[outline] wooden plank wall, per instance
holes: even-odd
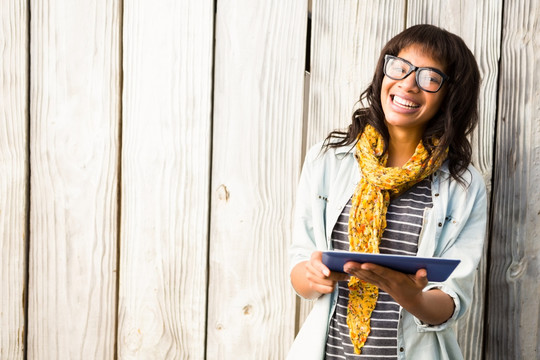
[[[7,0],[0,2],[0,241],[0,359],[50,358],[282,359],[312,304],[298,300],[289,286],[287,256],[296,186],[305,150],[325,137],[330,130],[347,126],[359,95],[371,79],[379,49],[395,34],[414,23],[434,23],[462,36],[476,55],[482,76],[480,125],[473,135],[474,161],[492,190],[491,225],[485,258],[478,270],[474,306],[458,328],[459,340],[467,359],[534,359],[539,354],[540,289],[536,283],[539,271],[540,157],[539,37],[540,7],[534,0],[436,0],[312,1],[311,68],[308,84],[304,84],[307,1],[190,0],[134,1]]]

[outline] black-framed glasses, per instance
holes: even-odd
[[[385,57],[385,61],[383,71],[385,75],[394,80],[401,80],[405,78],[415,71],[416,84],[421,90],[432,93],[439,91],[445,81],[449,79],[449,77],[439,70],[435,68],[427,67],[419,67],[415,66],[406,60],[392,55],[387,54]]]

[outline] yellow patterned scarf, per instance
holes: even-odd
[[[386,167],[387,155],[382,155],[384,146],[383,137],[371,126],[367,124],[357,143],[355,155],[358,161],[362,176],[352,198],[352,206],[349,218],[349,233],[350,251],[369,253],[379,253],[379,245],[382,234],[386,226],[386,213],[391,197],[398,196],[437,170],[445,159],[435,162],[430,157],[428,152],[420,141],[413,155],[402,168]],[[360,354],[361,350],[370,332],[370,318],[376,304],[378,296],[378,287],[351,276],[348,286],[350,291],[347,320],[351,338],[356,354]]]

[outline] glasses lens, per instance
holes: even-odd
[[[441,86],[443,82],[443,77],[438,73],[432,70],[428,69],[420,69],[417,74],[417,78],[418,86],[423,89],[429,92],[434,92],[438,91]]]
[[[384,74],[390,78],[396,80],[401,80],[408,76],[413,70],[416,70],[416,79],[418,87],[423,90],[429,92],[437,92],[441,87],[444,81],[444,75],[430,68],[417,68],[402,59],[390,55],[386,55],[385,59]]]
[[[391,78],[396,80],[400,80],[406,77],[410,69],[410,65],[398,58],[392,57],[388,57],[387,60],[385,70],[385,74]]]

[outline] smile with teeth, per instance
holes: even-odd
[[[412,109],[420,107],[420,105],[402,98],[396,95],[395,94],[392,98],[394,104],[408,109]]]

